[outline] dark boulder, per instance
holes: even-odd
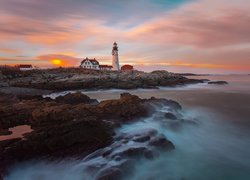
[[[150,140],[149,145],[161,148],[165,150],[171,150],[175,148],[172,142],[166,139],[167,138],[163,135],[158,135],[160,136],[157,136],[151,139],[153,140]]]
[[[116,142],[112,141],[115,135],[114,131],[115,125],[151,115],[152,110],[148,104],[159,104],[168,106],[177,110],[182,108],[177,102],[161,99],[152,98],[150,99],[142,99],[137,96],[126,93],[121,94],[120,99],[103,101],[97,104],[91,104],[93,101],[88,97],[80,93],[76,93],[54,100],[46,100],[38,98],[23,100],[16,98],[12,98],[8,101],[0,96],[0,128],[5,129],[19,125],[31,125],[33,132],[25,134],[23,139],[17,139],[13,141],[0,142],[0,171],[14,162],[24,161],[35,158],[48,157],[53,159],[76,156],[84,157],[96,151],[96,155],[88,158],[95,158],[95,156],[101,156],[104,158],[116,159],[121,161],[125,158],[132,158],[143,157],[152,158],[152,155],[148,148],[144,147],[148,144],[151,146],[169,149],[173,148],[173,144],[165,138],[158,137],[156,129],[147,129],[128,134],[124,134],[116,138]],[[119,169],[102,172],[98,177],[103,178],[113,177],[121,174]],[[134,140],[135,146],[123,148],[126,143]],[[103,148],[110,145],[110,148]]]
[[[0,128],[0,136],[11,135],[13,133],[11,131],[7,130],[1,130]]]
[[[117,180],[121,178],[123,173],[122,172],[119,168],[114,167],[110,167],[110,168],[105,169],[100,172],[95,179],[96,180]]]
[[[146,136],[141,135],[143,136],[135,137],[134,136],[133,141],[138,142],[145,142],[150,140],[150,136],[146,135]]]
[[[152,158],[153,160],[155,156],[154,155],[153,151],[149,150],[145,150],[147,151],[144,151],[144,157],[151,160]]]
[[[209,84],[222,85],[227,85],[229,83],[225,81],[211,81],[207,83]]]
[[[51,126],[46,126],[39,129],[36,129],[32,132],[26,135],[25,136],[25,140],[19,139],[17,141],[5,143],[0,142],[0,148],[1,152],[0,161],[6,164],[8,163],[10,159],[14,159],[16,161],[21,161],[33,158],[41,157],[45,156],[58,158],[62,158],[68,156],[85,156],[90,153],[96,150],[107,146],[112,143],[113,129],[112,129],[104,123],[100,121],[94,121],[80,120],[78,121],[72,121],[67,123],[59,124]]]
[[[84,94],[80,92],[75,92],[77,93],[69,93],[64,96],[60,96],[55,99],[56,102],[61,103],[75,105],[83,103],[84,104],[98,104],[98,101],[96,99],[92,99]]]
[[[178,119],[177,118],[173,113],[167,112],[169,113],[165,113],[164,117],[167,119],[174,120]]]
[[[148,107],[145,106],[144,100],[140,99],[138,96],[132,95],[128,93],[123,93],[125,94],[121,94],[120,99],[116,100],[108,100],[100,102],[97,106],[96,113],[97,114],[102,114],[102,117],[109,117],[113,119],[117,118],[119,117],[121,121],[128,121],[137,118],[141,117],[145,117],[149,115],[149,111]]]
[[[114,158],[118,156],[123,157],[142,157],[145,150],[147,150],[147,148],[140,146],[136,147],[128,147],[119,152],[115,153],[111,155],[111,158]]]

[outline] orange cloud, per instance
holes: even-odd
[[[18,54],[22,51],[16,49],[6,48],[0,48],[0,52],[8,54]]]

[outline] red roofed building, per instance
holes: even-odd
[[[27,70],[32,70],[33,68],[33,66],[29,64],[22,64],[14,66],[19,69],[24,71]]]
[[[100,70],[106,70],[111,71],[113,67],[114,66],[104,65],[99,65]]]
[[[121,68],[122,71],[132,71],[133,70],[133,66],[131,65],[123,65]]]

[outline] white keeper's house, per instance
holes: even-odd
[[[95,58],[93,59],[85,58],[81,63],[81,65],[80,66],[85,69],[100,70],[104,70],[108,71],[112,70],[113,67],[108,65],[100,65],[100,64]]]
[[[81,62],[81,67],[85,69],[87,69],[100,70],[99,63],[94,57],[94,59],[90,59],[86,58]]]

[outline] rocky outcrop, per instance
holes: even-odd
[[[120,124],[151,115],[156,110],[154,106],[167,106],[175,111],[181,110],[181,106],[177,103],[169,100],[152,98],[148,99],[142,99],[137,96],[126,93],[121,94],[120,99],[116,100],[108,100],[98,103],[98,101],[91,99],[85,95],[79,93],[69,94],[65,97],[61,97],[54,100],[48,98],[42,99],[37,97],[25,99],[19,98],[13,96],[0,94],[0,130],[6,130],[11,127],[19,125],[31,125],[33,132],[26,134],[22,138],[0,142],[0,171],[14,162],[26,160],[31,158],[48,157],[58,158],[70,156],[84,156],[96,150],[107,146],[114,142],[114,138],[118,141],[119,137],[115,137],[114,128]],[[154,156],[152,150],[147,148],[147,146],[154,148],[171,149],[171,143],[164,137],[157,138],[155,129],[137,134],[125,134],[121,136],[119,141],[110,146],[110,149],[102,155],[108,158],[113,158],[117,159],[127,157],[141,156],[151,158]],[[120,144],[130,141],[138,144],[138,147],[131,147],[118,152],[113,152],[113,150],[119,148]],[[100,173],[100,178],[109,177],[109,173]]]
[[[75,105],[83,103],[84,104],[98,104],[98,101],[96,99],[92,99],[85,95],[80,92],[75,92],[77,93],[71,93],[67,94],[64,96],[60,96],[55,99],[56,102],[61,103]]]
[[[229,83],[225,81],[209,81],[208,84],[222,85],[227,85]]]
[[[99,179],[106,179],[104,178],[113,179],[120,179],[128,173],[132,172],[136,163],[140,159],[151,160],[158,157],[161,152],[167,152],[173,150],[174,146],[164,135],[160,134],[157,130],[153,129],[137,129],[139,130],[132,131],[128,133],[123,133],[116,135],[114,143],[107,147],[99,150],[93,153],[86,157],[83,161],[84,163],[89,164],[88,168],[86,169],[86,173],[95,174],[94,179],[98,180]],[[133,141],[139,137],[149,137],[141,141]],[[101,163],[99,163],[98,159],[101,159]]]
[[[203,80],[189,79],[182,76],[178,74],[171,73],[166,71],[155,71],[151,73],[147,73],[138,71],[124,72],[102,71],[86,70],[79,68],[59,68],[57,69],[43,70],[39,70],[29,71],[28,75],[26,73],[10,76],[11,72],[4,76],[3,82],[8,84],[8,86],[40,89],[61,91],[83,89],[87,90],[104,89],[125,89],[148,88],[156,88],[159,86],[172,86],[189,84],[194,83],[199,83],[204,82]],[[12,72],[17,74],[15,71]]]
[[[13,133],[10,131],[5,129],[1,129],[3,130],[0,130],[0,136],[5,135],[11,135]]]

